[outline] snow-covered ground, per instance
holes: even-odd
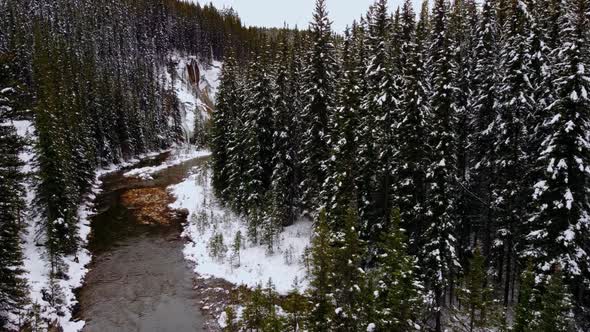
[[[300,289],[305,289],[307,285],[305,264],[302,258],[305,250],[309,245],[312,232],[312,223],[308,221],[301,221],[285,229],[280,236],[279,244],[272,254],[268,253],[265,247],[258,245],[254,245],[246,239],[247,229],[246,221],[221,205],[212,192],[210,170],[205,168],[196,168],[186,180],[169,188],[171,192],[177,199],[170,207],[177,209],[185,209],[189,211],[188,222],[182,235],[191,241],[185,245],[184,254],[186,259],[195,263],[194,271],[202,277],[212,277],[221,278],[233,283],[254,287],[258,284],[265,284],[271,278],[279,293],[285,294],[293,288],[294,281],[297,280]],[[212,238],[220,233],[223,238],[223,242],[227,250],[224,257],[211,257],[209,247]],[[242,247],[239,252],[239,267],[237,258],[232,248],[235,236],[239,231],[243,235]]]
[[[178,165],[189,160],[210,155],[211,153],[206,150],[199,150],[192,146],[188,146],[186,147],[177,149],[172,152],[170,157],[163,163],[159,165],[140,168],[134,169],[125,173],[124,176],[129,177],[135,177],[147,180],[152,180],[152,175],[163,170],[173,166]]]

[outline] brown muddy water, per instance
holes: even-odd
[[[154,180],[143,180],[135,178],[127,178],[123,175],[128,169],[103,177],[103,190],[96,200],[97,213],[92,219],[92,232],[89,244],[93,259],[83,287],[78,290],[79,307],[76,314],[77,318],[87,321],[83,331],[90,332],[125,331],[156,331],[160,332],[208,331],[206,318],[199,309],[199,291],[194,288],[194,275],[182,254],[184,241],[180,237],[181,225],[186,219],[186,215],[172,211],[166,207],[171,197],[160,194],[169,186],[180,182],[187,177],[191,169],[204,163],[207,158],[197,158],[177,166],[171,167],[153,175]],[[138,164],[134,168],[157,165],[163,162],[169,155],[163,154]],[[141,199],[143,192],[159,193],[149,200]],[[149,201],[150,207],[141,206]],[[152,212],[141,213],[147,209]]]

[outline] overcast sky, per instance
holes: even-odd
[[[205,0],[192,0],[203,4],[211,2],[218,8],[223,8],[223,6],[231,6],[237,11],[245,25],[249,25],[271,27],[282,27],[285,21],[291,27],[297,25],[301,28],[307,27],[313,12],[315,0]],[[333,22],[333,29],[340,32],[355,19],[366,13],[369,7],[375,0],[327,0],[328,9],[330,13],[330,17]],[[390,11],[403,4],[403,0],[389,0]],[[422,2],[421,0],[414,0],[416,9],[416,3]]]

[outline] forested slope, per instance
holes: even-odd
[[[22,240],[26,226],[36,220],[38,234],[29,234],[45,251],[44,261],[37,263],[50,265],[50,279],[58,286],[59,280],[69,278],[62,259],[65,255],[76,256],[80,245],[78,229],[78,207],[91,188],[97,168],[124,161],[148,152],[164,149],[184,139],[178,98],[173,88],[165,83],[172,55],[191,55],[206,63],[223,57],[225,43],[232,43],[242,55],[247,53],[256,31],[243,28],[237,15],[230,11],[221,12],[210,5],[204,7],[175,0],[73,1],[1,0],[0,5],[0,171],[1,192],[0,197],[0,330],[8,319],[31,313],[33,309],[28,298],[23,261]],[[44,300],[56,308],[57,313],[71,308],[60,308],[64,302],[56,285],[44,293]],[[27,141],[18,135],[14,128],[15,123],[34,123]],[[24,172],[22,155],[36,157]],[[28,202],[23,185],[31,190],[35,202]],[[34,151],[22,151],[32,145]]]
[[[310,30],[302,32],[283,31],[243,67],[230,56],[225,61],[212,134],[214,184],[217,195],[229,206],[248,217],[250,242],[271,246],[281,238],[281,231],[302,215],[314,218],[317,229],[311,250],[307,311],[287,312],[287,318],[305,317],[303,324],[309,331],[495,330],[512,326],[514,331],[565,331],[590,329],[590,195],[590,105],[589,92],[590,42],[589,2],[585,0],[488,0],[481,2],[466,0],[425,2],[418,18],[410,0],[393,12],[385,0],[377,0],[366,15],[340,37],[332,31],[325,0],[318,0]],[[264,307],[257,294],[248,303],[240,322],[251,328],[281,323],[273,306]]]

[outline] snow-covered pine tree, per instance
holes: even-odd
[[[434,5],[432,17],[432,42],[430,52],[431,61],[433,68],[431,103],[432,116],[431,125],[432,129],[428,138],[432,148],[427,172],[428,186],[427,210],[428,220],[428,226],[423,233],[422,248],[420,255],[422,267],[426,278],[426,287],[433,292],[435,321],[435,331],[441,331],[442,325],[442,309],[445,304],[446,291],[453,281],[456,272],[460,266],[457,260],[457,253],[455,233],[456,221],[456,193],[458,189],[456,175],[457,158],[456,153],[457,136],[456,134],[458,114],[453,101],[455,66],[452,56],[453,52],[453,45],[449,31],[449,3],[445,0],[437,0]]]
[[[235,152],[247,155],[245,172],[246,177],[239,180],[245,183],[245,204],[249,215],[255,211],[263,218],[264,211],[267,195],[270,189],[270,185],[273,169],[272,161],[273,155],[273,116],[274,102],[272,94],[273,88],[273,83],[270,70],[270,55],[267,48],[264,54],[260,54],[251,62],[248,74],[246,100],[246,119],[245,124],[246,135],[245,150]],[[267,42],[262,42],[264,46]]]
[[[270,61],[270,54],[268,53],[259,56],[254,62],[254,65],[251,71],[252,76],[250,82],[250,94],[247,103],[250,114],[249,123],[251,134],[255,134],[256,138],[255,154],[251,155],[253,163],[249,171],[252,173],[255,181],[260,183],[260,187],[250,192],[251,195],[257,195],[266,192],[270,187],[270,182],[272,174],[273,140],[273,107],[274,107],[272,94],[273,88],[272,74],[269,67]]]
[[[544,174],[534,186],[535,191],[533,197],[536,209],[530,221],[530,232],[527,237],[529,245],[525,253],[533,258],[536,269],[542,274],[550,273],[554,265],[560,265],[566,280],[579,302],[588,294],[587,286],[590,281],[590,268],[588,252],[588,239],[590,235],[590,198],[588,193],[590,162],[590,145],[587,140],[590,129],[590,76],[587,71],[590,66],[588,55],[590,51],[588,33],[590,22],[586,13],[589,9],[588,0],[570,0],[565,3],[564,13],[560,23],[562,44],[560,48],[554,84],[556,88],[556,101],[549,106],[544,124],[547,135],[543,141],[539,151],[539,159],[545,163]]]
[[[508,305],[511,300],[510,291],[512,282],[517,275],[516,266],[516,248],[522,248],[523,233],[527,232],[523,228],[527,213],[526,204],[531,194],[530,185],[525,183],[529,157],[526,153],[530,132],[526,125],[526,120],[534,108],[533,93],[529,80],[530,64],[530,18],[526,4],[519,0],[512,0],[510,15],[506,24],[500,53],[502,77],[498,93],[499,97],[498,102],[499,111],[494,125],[495,167],[497,173],[493,191],[496,226],[492,241],[494,245],[490,258],[497,271],[498,282],[503,284],[504,304]]]
[[[473,110],[470,97],[472,95],[476,61],[475,54],[476,45],[478,41],[477,34],[479,18],[476,2],[472,0],[457,0],[453,2],[448,29],[453,45],[453,63],[456,75],[454,79],[453,105],[457,113],[456,144],[457,154],[456,175],[459,186],[456,196],[456,210],[457,224],[456,233],[459,259],[462,264],[466,263],[466,258],[471,250],[471,235],[473,231],[470,217],[471,213],[470,203],[471,197],[469,190],[471,179],[469,175],[469,159],[470,133],[468,123]]]
[[[350,205],[357,203],[357,192],[355,182],[357,171],[357,132],[361,97],[359,84],[364,72],[359,71],[361,61],[353,48],[358,39],[364,37],[358,33],[351,34],[349,29],[346,29],[342,53],[342,74],[337,84],[338,94],[338,104],[334,116],[331,137],[333,143],[332,153],[334,157],[327,161],[328,177],[324,184],[323,193],[327,216],[331,222],[330,227],[333,232],[339,232],[344,226],[341,222],[346,218]],[[358,29],[355,22],[353,30]]]
[[[246,201],[247,195],[246,186],[249,180],[249,175],[246,171],[249,158],[250,157],[240,152],[245,151],[248,141],[248,135],[247,118],[248,110],[246,102],[248,91],[246,84],[246,75],[238,75],[234,92],[237,104],[234,105],[236,112],[229,126],[226,130],[229,136],[228,145],[229,157],[227,166],[228,183],[229,185],[226,194],[229,198],[232,208],[241,213],[247,213]]]
[[[289,62],[289,74],[288,78],[290,91],[289,94],[291,98],[290,103],[291,109],[295,111],[292,120],[292,124],[293,135],[291,144],[295,152],[295,158],[293,162],[295,174],[295,181],[297,185],[295,190],[297,212],[301,211],[302,203],[301,205],[302,190],[303,188],[299,185],[305,177],[302,167],[302,157],[300,153],[303,149],[305,132],[307,128],[304,124],[303,111],[306,97],[304,93],[305,85],[303,72],[304,72],[305,45],[307,45],[307,34],[300,32],[296,27],[292,36],[293,42]]]
[[[296,180],[296,148],[294,144],[295,134],[294,118],[296,113],[292,103],[293,96],[289,94],[293,92],[289,82],[290,51],[288,39],[288,31],[282,31],[280,39],[280,50],[276,60],[277,68],[273,94],[274,100],[273,118],[274,122],[273,145],[273,156],[272,160],[273,170],[271,184],[272,194],[273,218],[277,227],[288,226],[294,223],[297,217],[297,190],[298,184]]]
[[[77,228],[77,212],[78,190],[71,169],[71,152],[66,129],[70,122],[68,118],[70,109],[67,98],[58,98],[62,94],[67,95],[67,88],[60,65],[69,54],[66,54],[64,42],[51,37],[46,29],[38,26],[35,32],[36,46],[36,52],[33,64],[35,79],[38,85],[35,113],[35,125],[38,136],[38,143],[36,147],[38,157],[37,161],[39,169],[37,186],[36,205],[40,215],[44,218],[46,234],[46,244],[52,260],[52,273],[58,274],[59,259],[62,254],[70,254],[76,251],[78,243]]]
[[[429,145],[424,143],[424,138],[429,130],[428,125],[429,110],[428,106],[429,88],[428,76],[425,70],[425,52],[427,48],[426,31],[421,31],[421,36],[417,38],[415,16],[412,2],[408,0],[404,3],[401,15],[401,29],[402,33],[399,41],[402,46],[402,95],[400,107],[400,121],[396,133],[399,146],[396,161],[397,166],[395,174],[396,183],[395,194],[395,204],[399,206],[403,227],[407,229],[413,242],[415,241],[424,229],[426,189],[426,170],[429,153]],[[427,11],[421,19],[421,29],[427,29],[424,25],[428,18]],[[410,250],[415,253],[418,244],[414,243]]]
[[[228,199],[231,192],[235,191],[238,188],[231,188],[229,183],[230,175],[229,166],[235,166],[228,161],[230,161],[232,152],[229,147],[232,131],[237,129],[233,127],[235,119],[239,113],[236,109],[241,104],[237,103],[239,99],[237,95],[238,91],[237,64],[232,51],[227,53],[220,80],[220,84],[218,94],[216,98],[216,110],[213,114],[213,124],[211,132],[211,148],[212,154],[213,186],[217,196],[224,199]]]
[[[0,52],[0,111],[0,329],[9,329],[8,324],[9,314],[18,314],[25,304],[27,287],[24,277],[23,258],[21,243],[21,237],[24,225],[21,219],[23,215],[24,204],[22,183],[24,176],[21,171],[22,163],[19,158],[19,154],[23,148],[21,140],[10,120],[16,115],[21,102],[22,92],[14,76],[13,60],[14,55]]]
[[[329,124],[334,111],[335,103],[335,87],[336,69],[335,50],[332,39],[331,23],[329,19],[325,0],[317,0],[313,16],[313,20],[310,24],[311,46],[307,55],[308,59],[303,75],[305,79],[305,92],[306,98],[302,118],[302,123],[306,128],[302,149],[300,152],[302,165],[302,181],[300,185],[302,189],[302,205],[309,213],[314,214],[319,205],[319,201],[321,188],[327,176],[325,167],[325,163],[330,157],[329,134]]]
[[[377,327],[379,331],[406,331],[421,330],[417,322],[421,319],[422,309],[422,301],[421,286],[415,273],[416,267],[416,259],[407,253],[407,239],[404,230],[401,226],[400,210],[396,208],[392,210],[391,225],[382,235],[379,246],[380,252],[378,259],[378,271],[379,281],[377,285],[378,293],[377,304],[378,319]]]
[[[556,100],[556,88],[554,84],[557,68],[554,64],[557,60],[558,50],[556,41],[552,41],[555,37],[551,36],[552,26],[559,23],[551,21],[559,19],[559,10],[555,13],[553,0],[528,1],[530,9],[531,21],[530,56],[531,60],[529,79],[533,90],[533,112],[526,118],[527,127],[532,128],[526,147],[526,152],[529,157],[528,165],[530,165],[526,175],[528,183],[534,183],[543,177],[547,165],[545,161],[539,158],[539,150],[543,142],[550,133],[548,127],[543,124],[551,114],[549,106]],[[535,210],[534,206],[529,206],[530,210]]]
[[[362,290],[362,286],[365,281],[365,273],[361,268],[361,264],[363,257],[363,248],[359,236],[357,207],[351,203],[347,210],[347,214],[344,221],[338,221],[343,224],[340,231],[337,231],[334,236],[333,261],[334,266],[339,268],[334,270],[333,282],[334,292],[334,300],[336,305],[333,329],[339,331],[357,331],[361,330],[360,320],[364,308]]]
[[[371,8],[368,15],[367,50],[369,57],[369,62],[366,74],[367,93],[363,97],[361,108],[363,115],[361,119],[359,133],[359,147],[358,151],[359,175],[360,214],[363,236],[374,240],[378,239],[380,231],[388,224],[393,189],[393,181],[392,177],[394,148],[394,133],[397,120],[397,109],[398,103],[396,94],[397,90],[394,83],[389,44],[389,39],[391,31],[391,21],[388,12],[387,0],[377,0]]]
[[[496,11],[497,0],[488,0],[484,2],[477,34],[478,40],[475,52],[476,60],[472,85],[472,93],[470,103],[472,111],[469,127],[471,134],[469,139],[471,143],[470,153],[470,167],[471,183],[470,190],[473,194],[470,205],[472,210],[472,224],[475,241],[481,243],[483,256],[489,257],[492,245],[492,236],[495,225],[493,217],[492,186],[494,182],[494,148],[495,136],[494,125],[498,110],[497,106],[499,81],[498,69],[499,65],[499,30]]]

